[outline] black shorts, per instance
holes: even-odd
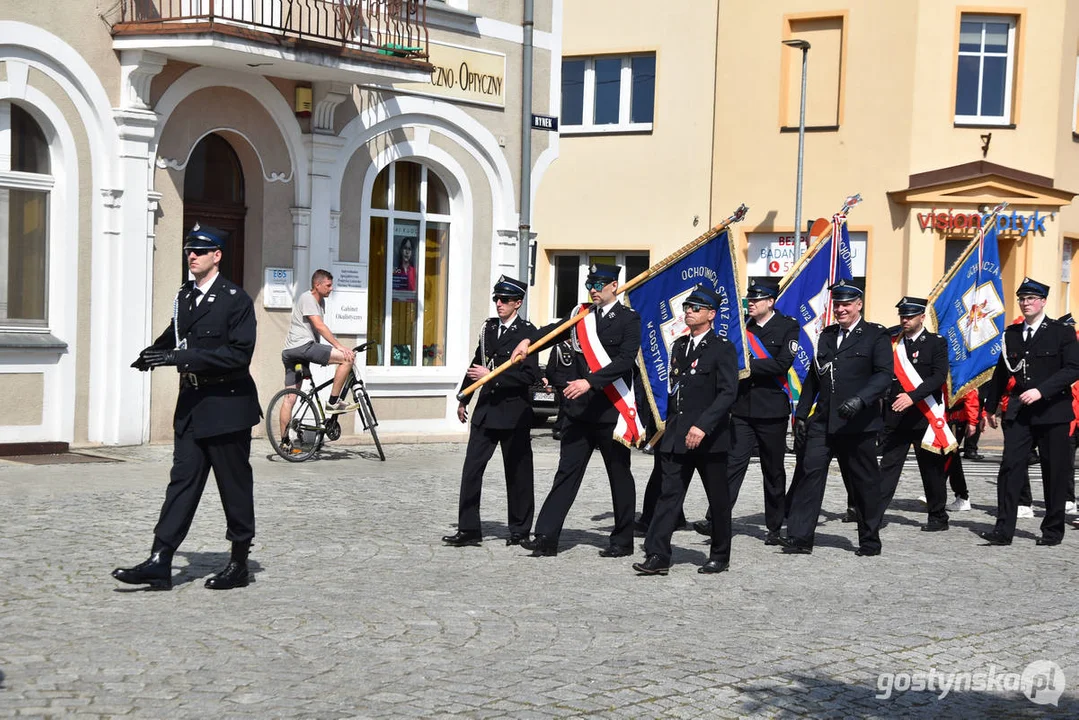
[[[330,363],[332,348],[328,345],[312,341],[298,347],[285,349],[281,355],[285,370],[285,386],[293,386],[299,384],[303,378],[296,370],[296,364],[302,364],[304,373],[309,373],[309,363],[315,363],[324,367]]]

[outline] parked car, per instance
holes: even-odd
[[[559,410],[561,395],[552,387],[544,385],[542,381],[532,385],[531,390],[533,414],[533,418],[536,424],[542,424],[549,418],[556,416]]]

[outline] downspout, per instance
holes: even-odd
[[[524,0],[522,63],[521,154],[520,187],[519,246],[519,270],[522,274],[522,280],[529,284],[530,246],[531,165],[531,137],[533,74],[533,46],[534,0]],[[527,293],[520,309],[521,316],[528,318],[528,298]]]

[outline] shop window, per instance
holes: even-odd
[[[806,128],[820,130],[838,129],[841,123],[845,64],[844,49],[844,15],[803,18],[788,18],[787,25],[789,39],[805,40],[811,44],[807,57]],[[802,50],[783,48],[784,70],[781,103],[781,127],[795,131],[799,126],[801,97]]]
[[[591,263],[616,264],[622,266],[622,272],[618,282],[623,283],[648,269],[649,265],[649,254],[645,252],[634,252],[586,251],[571,253],[558,253],[553,255],[552,264],[554,271],[554,284],[552,316],[558,318],[566,317],[577,304],[591,301],[583,285]]]
[[[615,132],[646,132],[651,130],[654,114],[656,60],[654,52],[636,55],[563,59],[561,127],[563,134]]]
[[[1011,123],[1011,111],[1015,53],[1016,18],[1012,16],[977,16],[964,14],[961,18],[957,64],[955,111],[955,123],[960,124],[976,124],[1007,125]]]
[[[48,319],[47,299],[48,295],[49,231],[48,225],[49,203],[53,179],[50,173],[49,148],[44,132],[30,114],[13,103],[0,101],[0,325],[12,327],[45,327]]]
[[[401,161],[387,165],[376,178],[369,204],[370,239],[368,273],[369,288],[367,364],[377,366],[443,366],[446,360],[447,311],[450,232],[449,195],[442,180],[425,166],[415,162]]]

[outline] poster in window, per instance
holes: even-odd
[[[394,263],[392,275],[392,297],[395,302],[416,302],[417,294],[417,282],[415,260],[419,226],[416,224],[398,221],[394,225]]]

